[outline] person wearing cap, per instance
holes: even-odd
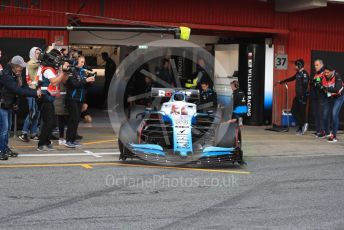
[[[25,62],[21,56],[14,56],[11,60],[10,64],[5,67],[0,76],[0,90],[1,94],[0,105],[1,105],[0,110],[0,160],[6,160],[10,157],[16,157],[18,154],[12,151],[8,146],[8,136],[10,128],[12,111],[15,106],[17,100],[17,96],[40,97],[41,95],[41,91],[22,86],[21,76],[23,69],[27,66]]]
[[[307,96],[307,92],[310,78],[308,73],[304,68],[304,61],[303,59],[299,59],[295,61],[295,66],[296,74],[293,76],[287,79],[278,82],[281,84],[283,84],[287,82],[296,81],[296,95],[293,101],[292,109],[291,110],[292,114],[296,117],[296,121],[298,126],[298,128],[296,132],[296,135],[304,135],[306,132],[308,127],[308,123],[306,121],[306,116]]]
[[[29,113],[25,118],[22,131],[22,135],[19,136],[19,139],[24,142],[29,142],[31,139],[36,141],[38,140],[37,129],[38,131],[39,113],[38,105],[36,99],[32,97],[27,98],[28,103]],[[26,81],[28,86],[32,89],[38,89],[38,82],[40,71],[39,57],[41,53],[41,49],[37,47],[32,47],[29,53],[30,59],[27,64],[26,73]],[[31,137],[28,136],[30,131]]]
[[[323,74],[324,76],[322,80],[322,88],[326,96],[326,100],[324,105],[323,116],[324,121],[323,122],[324,128],[323,126],[322,137],[326,137],[326,134],[328,134],[328,142],[332,143],[337,142],[337,133],[339,126],[339,119],[341,108],[344,102],[344,90],[342,77],[330,66],[325,66]],[[329,132],[329,118],[332,117],[332,133]]]

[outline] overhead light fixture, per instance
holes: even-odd
[[[148,46],[146,45],[139,45],[139,47],[137,48],[142,49],[148,49]]]
[[[300,11],[313,9],[325,7],[327,6],[327,0],[301,0],[303,1],[297,0],[287,0],[289,1],[281,0],[275,0],[275,10],[278,12],[295,12]]]
[[[329,3],[344,3],[344,0],[328,0]]]

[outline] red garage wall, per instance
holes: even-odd
[[[55,13],[50,11],[55,8],[53,8],[53,1],[25,0],[20,0],[12,1],[8,0],[1,3],[6,6],[0,6],[0,24],[3,25],[67,25],[67,19],[63,13]],[[36,31],[24,30],[20,31],[12,30],[0,30],[0,37],[27,38],[42,38],[46,40],[47,44],[50,44],[55,41],[55,36],[64,36],[64,43],[67,44],[68,42],[68,33],[60,31]]]
[[[76,13],[101,16],[113,18],[118,18],[131,20],[173,23],[190,23],[212,25],[227,25],[249,27],[273,28],[274,19],[273,6],[273,2],[264,3],[257,0],[230,1],[192,0],[184,1],[186,0],[165,1],[157,0],[128,0],[124,1],[114,0],[102,0],[98,1],[84,0],[75,0],[71,1],[65,0],[6,0],[1,3],[10,7],[0,7],[0,24],[6,24],[63,25],[67,25],[69,16],[68,13]],[[43,32],[22,31],[10,32],[3,30],[0,34],[1,37],[7,36],[19,37],[42,37],[46,38],[48,43],[53,42],[55,34],[67,34],[60,32],[48,32],[48,34],[42,34]]]
[[[137,1],[133,0],[121,1],[113,1],[107,0],[104,12],[105,16],[110,17],[148,21],[190,23],[216,25],[226,25],[264,27],[273,27],[274,12],[273,14],[274,5],[272,1],[266,3],[255,0],[232,1],[206,0],[176,0],[172,1],[150,0],[143,0]]]
[[[288,14],[275,14],[279,21],[278,26],[282,25],[289,29],[289,35],[278,35],[274,37],[275,48],[279,45],[284,45],[289,58],[289,67],[287,71],[275,71],[275,81],[280,80],[285,78],[294,74],[294,68],[293,64],[296,59],[301,58],[305,59],[307,71],[311,72],[311,50],[324,50],[329,51],[344,52],[344,18],[341,12],[344,10],[344,5],[330,5],[326,8],[318,9]],[[285,100],[282,86],[277,86],[278,95],[276,99],[278,101],[277,112],[284,108]],[[294,84],[290,84],[289,105],[292,103],[292,99],[295,95],[295,88]],[[280,121],[280,117],[279,115],[277,120]]]
[[[205,25],[210,30],[216,26],[234,26],[248,29],[260,28],[277,31],[281,28],[290,33],[273,35],[273,40],[276,48],[283,45],[285,51],[289,56],[289,67],[287,71],[275,71],[275,81],[282,79],[293,74],[293,62],[298,58],[304,58],[306,62],[306,69],[310,71],[311,50],[322,50],[344,52],[344,18],[341,14],[344,10],[344,5],[330,5],[326,8],[317,9],[294,13],[278,13],[274,11],[274,2],[270,0],[266,2],[255,0],[227,1],[217,0],[176,0],[172,1],[150,0],[102,0],[96,1],[86,0],[75,0],[71,1],[63,0],[8,0],[2,2],[7,5],[21,7],[21,9],[11,9],[4,7],[0,7],[0,24],[49,25],[67,25],[69,17],[68,12],[85,14],[139,21],[146,21],[163,23]],[[48,44],[54,42],[56,35],[64,35],[64,43],[68,42],[68,32],[52,31],[8,31],[4,30],[0,32],[0,37],[19,37],[44,38]],[[278,115],[285,101],[281,86],[278,90],[277,103]],[[293,83],[290,88],[290,105],[294,92]],[[224,34],[224,31],[217,31],[216,34]],[[280,115],[276,119],[280,122]]]

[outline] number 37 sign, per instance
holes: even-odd
[[[284,54],[277,54],[275,57],[275,68],[279,70],[287,70],[288,66],[288,55]]]

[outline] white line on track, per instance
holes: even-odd
[[[255,155],[245,156],[248,158],[299,158],[316,157],[330,157],[328,156],[335,157],[343,157],[344,155],[342,154],[335,154],[329,153],[331,154],[313,154],[295,155],[292,154],[288,155],[267,155],[265,156],[261,155],[253,156]]]
[[[93,156],[97,158],[100,158],[103,157],[98,154],[94,153],[91,151],[87,151],[89,150],[85,151],[84,152],[88,155],[89,155]]]
[[[118,155],[121,153],[117,152],[113,152],[95,153],[90,154],[85,152],[83,153],[54,153],[36,154],[19,154],[18,157],[59,157],[64,156],[62,157],[75,156],[88,156],[101,157],[104,155]]]

